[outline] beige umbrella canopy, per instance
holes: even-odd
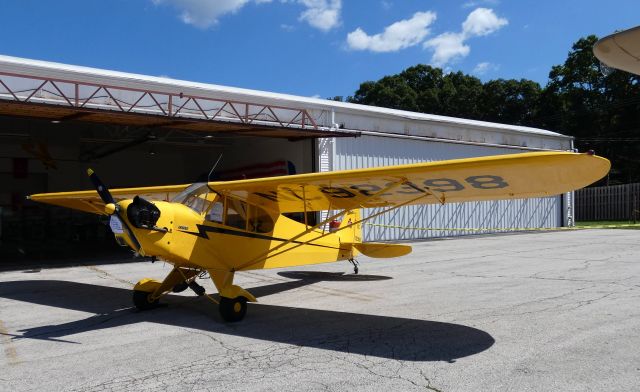
[[[593,50],[595,55],[601,62],[610,67],[615,68],[640,75],[640,25],[633,28],[615,33],[599,40],[594,46]]]

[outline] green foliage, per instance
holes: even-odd
[[[529,80],[499,79],[483,83],[476,77],[458,72],[445,74],[441,69],[421,64],[409,68],[396,75],[386,76],[377,81],[363,82],[353,97],[347,97],[348,102],[442,115],[543,128],[574,136],[576,147],[582,151],[591,149],[612,160],[613,168],[606,181],[612,183],[640,182],[640,114],[640,77],[621,71],[616,71],[606,76],[601,71],[601,65],[591,51],[598,37],[592,35],[581,39],[574,44],[564,64],[553,66],[549,74],[548,84],[543,88],[538,83]]]

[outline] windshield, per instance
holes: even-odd
[[[173,202],[184,204],[200,214],[204,213],[208,209],[211,202],[215,199],[216,195],[208,186],[207,183],[194,183],[176,196],[172,201]]]

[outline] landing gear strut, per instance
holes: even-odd
[[[237,285],[233,285],[234,271],[211,271],[211,277],[220,295],[219,310],[221,317],[227,322],[237,322],[244,318],[247,311],[247,302],[257,302],[257,299],[250,293]]]
[[[199,296],[205,296],[219,305],[219,312],[225,322],[236,322],[241,320],[245,317],[247,310],[247,302],[257,302],[256,298],[249,292],[233,283],[234,271],[215,271],[211,277],[220,295],[220,301],[216,300],[206,293],[204,288],[195,281],[200,274],[201,270],[192,269],[176,266],[162,282],[151,279],[143,279],[135,285],[133,293],[133,303],[138,310],[149,310],[158,306],[159,299],[170,292],[180,292],[188,288],[192,290]]]

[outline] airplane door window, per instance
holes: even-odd
[[[228,226],[246,230],[247,214],[247,206],[244,202],[231,198],[227,198],[225,219],[225,224]]]
[[[274,224],[273,220],[270,215],[260,208],[251,205],[250,214],[251,218],[249,222],[249,230],[260,233],[267,233],[273,231]]]
[[[206,216],[206,219],[213,222],[218,223],[222,223],[223,221],[224,204],[222,200],[213,203],[212,207],[209,210]]]

